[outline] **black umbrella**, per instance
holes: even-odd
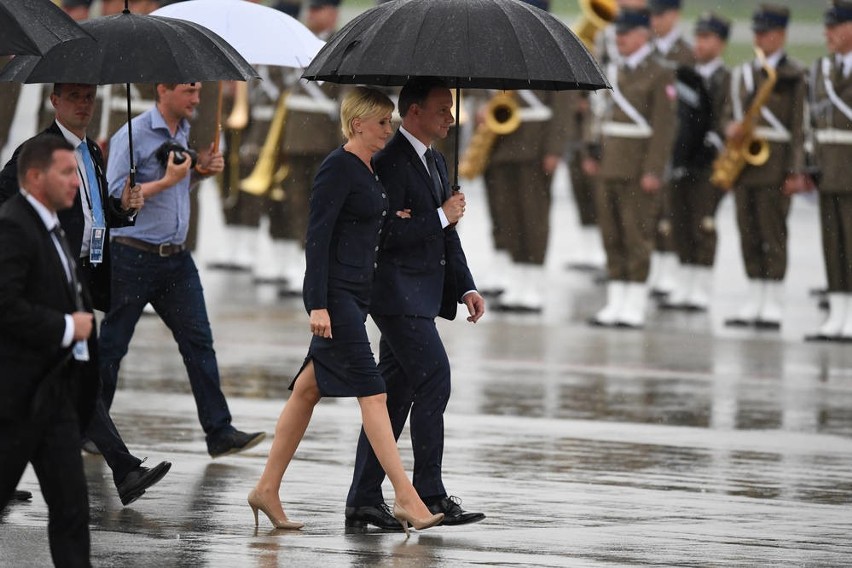
[[[91,37],[62,10],[49,0],[0,0],[0,55],[21,54],[41,55],[47,52],[58,43],[80,39],[91,43]]]
[[[370,9],[351,21],[330,39],[302,75],[304,79],[354,84],[403,85],[413,76],[440,77],[456,88],[457,102],[460,88],[569,90],[593,90],[610,87],[598,64],[583,44],[565,24],[547,12],[517,0],[395,0]],[[458,165],[458,136],[456,136],[455,160]],[[453,185],[458,186],[458,166]]]
[[[223,39],[203,26],[187,21],[148,15],[135,15],[125,9],[124,13],[83,22],[80,26],[98,42],[69,42],[57,45],[42,57],[32,56],[16,56],[0,73],[0,81],[36,83],[127,84],[128,124],[131,117],[129,83],[181,83],[258,78],[256,71]],[[135,184],[135,165],[133,161],[132,132],[129,132],[131,163],[131,184]]]

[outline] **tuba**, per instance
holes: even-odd
[[[263,145],[257,162],[251,174],[239,184],[240,190],[256,196],[262,196],[269,195],[275,199],[283,198],[283,193],[274,191],[287,176],[287,165],[279,163],[280,148],[286,122],[288,93],[284,92],[279,98]]]
[[[755,135],[755,129],[762,108],[766,103],[772,91],[777,80],[776,71],[767,62],[764,52],[758,48],[754,48],[758,60],[767,74],[767,78],[756,92],[752,102],[742,120],[743,133],[741,139],[735,142],[729,140],[719,155],[713,163],[713,169],[710,181],[716,186],[724,190],[731,189],[746,165],[761,166],[768,160],[770,153],[770,147],[767,141]]]
[[[468,179],[475,178],[485,170],[489,157],[498,136],[510,134],[519,128],[521,121],[517,99],[514,92],[500,92],[493,96],[486,105],[484,121],[478,125],[459,163],[459,175]]]
[[[589,51],[593,51],[595,46],[595,40],[596,34],[614,21],[618,13],[618,6],[615,0],[579,0],[579,5],[582,15],[578,21],[572,26],[573,31],[584,44]]]

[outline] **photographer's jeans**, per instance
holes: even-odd
[[[103,320],[99,342],[100,371],[105,405],[110,408],[116,389],[118,372],[122,359],[127,352],[136,325],[146,304],[150,303],[172,333],[179,347],[195,399],[200,422],[208,440],[233,430],[230,412],[220,386],[220,377],[202,287],[194,261],[188,251],[165,257],[133,248],[113,241],[110,245],[112,260],[112,307]]]

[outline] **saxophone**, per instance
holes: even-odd
[[[482,123],[478,125],[460,161],[458,171],[461,176],[468,179],[472,179],[482,174],[486,167],[490,155],[498,136],[510,134],[519,128],[521,121],[519,113],[519,106],[514,92],[499,92],[489,100],[485,110],[485,117]]]
[[[757,91],[751,104],[741,122],[743,129],[742,137],[737,141],[728,140],[725,147],[713,163],[713,169],[710,181],[716,186],[724,190],[730,190],[747,164],[754,166],[761,166],[768,160],[770,153],[769,143],[764,139],[756,137],[755,130],[761,110],[766,103],[777,81],[776,71],[767,62],[764,52],[760,48],[755,48],[756,56],[766,74],[767,78]]]
[[[259,197],[268,196],[277,201],[283,200],[283,191],[280,185],[287,176],[288,172],[288,165],[279,160],[280,147],[283,136],[287,115],[287,100],[289,93],[286,92],[280,95],[259,157],[251,174],[239,183],[239,190]]]

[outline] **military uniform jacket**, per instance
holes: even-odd
[[[804,148],[804,108],[806,93],[805,69],[801,64],[785,55],[780,60],[776,68],[777,82],[764,108],[779,122],[778,126],[772,125],[763,112],[757,122],[756,135],[767,139],[770,143],[770,156],[765,164],[757,167],[747,164],[736,184],[742,186],[781,186],[788,173],[803,172],[805,163]],[[731,93],[726,116],[733,120],[739,120],[737,106],[747,112],[754,94],[766,79],[764,72],[751,61],[734,69],[731,78]],[[747,89],[745,76],[750,73],[755,84],[752,90]]]
[[[691,45],[681,36],[673,44],[670,50],[666,53],[658,52],[661,57],[677,66],[692,66],[695,62],[695,60]]]
[[[852,192],[852,161],[850,157],[852,153],[852,75],[844,78],[841,71],[831,57],[824,57],[816,62],[812,71],[811,92],[811,116],[817,163],[821,170],[822,176],[819,186],[820,191],[833,193]]]
[[[532,91],[533,95],[544,105],[550,109],[551,117],[545,120],[524,120],[517,130],[507,135],[498,137],[489,161],[492,165],[535,161],[539,161],[546,155],[565,155],[568,145],[572,108],[570,91]],[[522,96],[517,96],[522,110],[526,106]]]
[[[607,94],[607,106],[600,129],[601,133],[602,158],[600,166],[601,179],[610,179],[638,181],[643,174],[650,173],[662,178],[671,152],[676,123],[676,102],[673,70],[653,55],[649,55],[632,70],[620,65],[616,71],[613,63],[608,66],[608,75],[614,91]],[[628,110],[617,104],[618,92],[639,115],[640,123],[628,114]]]
[[[325,156],[343,141],[339,119],[339,100],[343,86],[327,82],[321,84],[315,83],[307,84],[301,80],[288,89],[287,112],[282,149],[285,156]]]

